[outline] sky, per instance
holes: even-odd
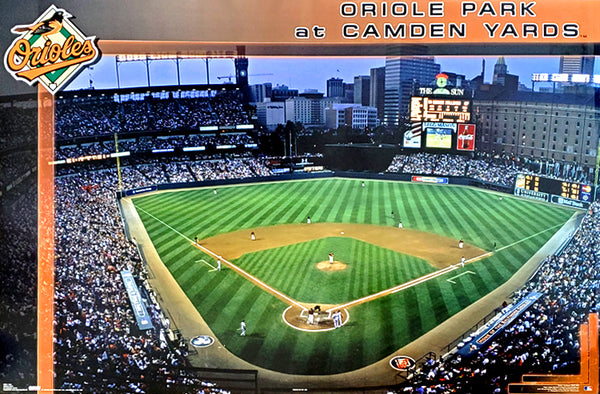
[[[302,92],[307,89],[315,89],[326,94],[326,80],[333,77],[341,78],[347,83],[352,83],[356,75],[369,75],[370,69],[385,66],[385,57],[295,58],[249,58],[249,85],[270,82],[275,86],[282,84]],[[148,86],[148,75],[145,61],[119,63],[118,68],[114,57],[106,56],[93,66],[86,69],[69,84],[67,90],[87,89],[91,85],[97,89],[117,88],[117,67],[120,87],[141,87]],[[559,57],[540,57],[504,56],[509,73],[519,75],[520,82],[531,88],[531,74],[536,73],[557,73],[559,69]],[[494,65],[499,57],[488,57],[472,56],[454,57],[436,57],[436,62],[440,63],[442,71],[464,74],[469,80],[481,73],[482,59],[486,61],[485,81],[491,83]],[[177,68],[175,60],[155,60],[149,62],[150,86],[168,86],[177,85]],[[207,83],[206,61],[202,59],[181,59],[179,70],[180,81],[182,85]],[[208,76],[210,83],[219,83],[235,82],[235,71],[233,59],[210,59]],[[595,74],[599,73],[600,61],[596,61]],[[536,89],[544,84],[536,83]]]

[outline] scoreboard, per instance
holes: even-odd
[[[518,173],[515,186],[515,195],[580,208],[587,208],[592,198],[592,187],[584,184],[548,178],[542,176]]]
[[[414,96],[416,97],[411,97],[410,110],[410,118],[411,122],[434,122],[457,123],[467,123],[471,122],[471,100],[463,99],[439,98]]]

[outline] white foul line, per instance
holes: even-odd
[[[548,231],[564,225],[565,223],[561,224],[559,224],[546,229],[532,235],[520,240],[513,243],[500,248],[496,250],[497,252],[513,246],[529,239]]]
[[[263,287],[267,289],[285,300],[290,303],[302,309],[306,309],[301,304],[263,282],[222,257],[202,246],[196,243],[191,239],[177,230],[140,207],[137,207],[141,210],[153,218],[178,234],[191,243],[191,244],[209,254],[215,258],[222,261],[226,264],[231,268],[237,271],[243,276],[252,281],[259,283]]]

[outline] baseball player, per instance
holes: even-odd
[[[461,267],[464,267],[465,263],[466,260],[464,256],[461,257],[461,263],[460,261]]]
[[[462,239],[461,239],[458,244],[458,247],[462,249],[464,247],[464,243]]]
[[[307,218],[307,224],[311,224],[311,219],[309,215]]]
[[[398,228],[402,229],[403,227],[403,225],[400,219],[398,226]]]
[[[255,241],[256,239],[255,233],[253,232],[251,232],[250,236],[252,241]]]
[[[333,253],[329,253],[329,263],[332,264],[333,264],[334,260],[334,258]]]
[[[244,320],[242,320],[241,323],[240,327],[241,331],[240,337],[241,336],[245,336],[246,334],[246,324]]]
[[[341,327],[342,323],[342,319],[341,312],[338,310],[333,313],[333,317],[334,327],[335,328]]]
[[[314,325],[314,312],[313,308],[310,308],[308,312],[308,318],[307,323],[312,325],[313,323]]]
[[[217,259],[217,271],[221,271],[221,260],[219,259]]]

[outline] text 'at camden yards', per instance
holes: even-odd
[[[448,38],[466,38],[468,25],[464,23],[399,23],[395,24],[389,23],[376,24],[371,22],[363,26],[355,23],[349,23],[342,26],[342,36],[347,39],[402,39],[437,38],[441,39]],[[579,34],[579,25],[575,23],[567,23],[560,25],[553,23],[524,23],[520,24],[508,23],[486,23],[482,24],[489,38],[555,38],[561,36],[565,38],[577,38]]]

